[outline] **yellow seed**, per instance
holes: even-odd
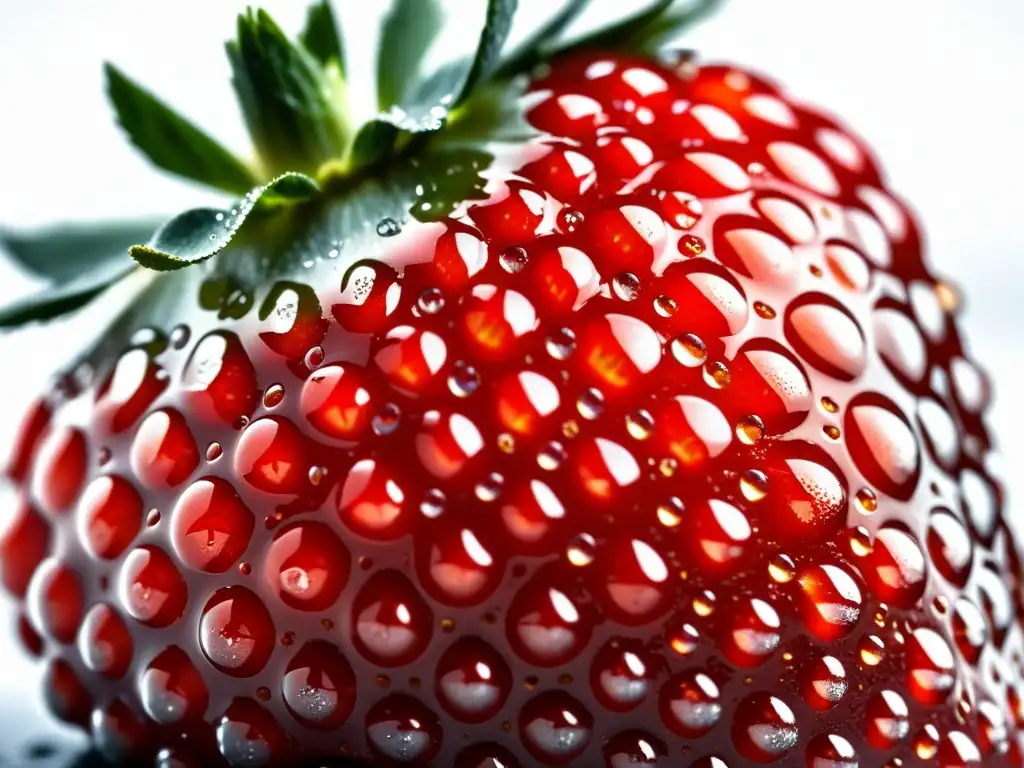
[[[757,300],[754,304],[755,312],[762,318],[768,320],[774,319],[776,316],[775,310],[770,306]]]
[[[838,440],[841,435],[840,429],[833,425],[827,425],[823,427],[823,431],[826,436],[833,440]]]
[[[836,413],[839,411],[839,407],[837,403],[829,397],[821,397],[821,405],[824,410],[829,413]]]

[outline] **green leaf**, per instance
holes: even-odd
[[[493,75],[498,66],[504,44],[511,30],[513,18],[518,7],[518,0],[489,0],[486,24],[480,39],[473,65],[456,102],[457,105],[468,97],[477,83]]]
[[[622,3],[617,0],[608,0],[610,4],[630,10],[617,22],[576,35],[571,24],[557,46],[560,53],[583,49],[616,49],[652,51],[667,37],[677,35],[685,28],[704,18],[720,4],[721,0],[647,0],[642,3]]]
[[[479,3],[482,13],[479,19],[460,19],[456,28],[460,37],[471,41],[471,45],[453,47],[445,61],[428,74],[424,74],[419,86],[413,90],[406,90],[407,96],[391,106],[390,112],[380,114],[379,119],[389,122],[404,131],[414,133],[436,131],[442,127],[451,109],[467,98],[477,83],[493,74],[500,59],[500,54],[509,31],[518,0],[488,0],[487,4]],[[478,20],[480,33],[473,35],[468,31],[475,27]]]
[[[16,327],[35,321],[49,320],[73,311],[83,306],[104,290],[132,271],[135,267],[129,260],[122,258],[116,262],[108,261],[91,270],[86,270],[76,279],[50,287],[0,308],[0,327],[5,328]]]
[[[398,138],[398,129],[389,123],[383,121],[375,120],[364,125],[356,136],[351,149],[348,164],[349,169],[357,169],[366,168],[376,164],[389,155],[392,151]]]
[[[265,11],[250,11],[238,17],[238,39],[230,42],[227,49],[234,75],[233,80],[245,119],[264,165],[272,173],[293,170],[312,172],[323,162],[342,155],[346,142],[346,128],[332,86],[319,62],[301,47],[292,43]]]
[[[8,231],[0,230],[0,243],[16,263],[34,274],[57,283],[66,283],[75,280],[83,273],[110,262],[120,261],[123,265],[131,266],[124,253],[131,244],[146,240],[158,228],[160,221],[134,221],[88,224],[66,224],[29,232]]]
[[[388,15],[383,23],[378,51],[377,72],[377,92],[379,108],[386,113],[392,106],[403,104],[411,86],[417,82],[425,56],[445,20],[444,11],[437,0],[395,0]]]
[[[251,188],[257,181],[251,169],[211,137],[128,77],[112,64],[107,63],[105,67],[108,95],[120,123],[131,140],[155,165],[177,175],[220,189],[237,194]]]
[[[343,74],[345,70],[345,54],[339,27],[329,0],[318,0],[310,5],[307,11],[306,23],[299,39],[304,48],[323,65],[335,62]]]
[[[482,142],[527,142],[541,133],[525,119],[521,99],[524,90],[513,84],[499,81],[477,89],[467,102],[453,112],[443,133],[440,137],[445,145],[478,145]]]
[[[504,56],[497,74],[498,78],[507,78],[517,73],[526,71],[546,58],[550,52],[550,45],[586,8],[590,0],[563,0],[563,7],[557,10],[539,29],[532,31],[524,42],[520,43],[511,51]],[[524,17],[529,24],[533,21],[528,14],[520,14],[514,19],[518,23]],[[517,29],[513,25],[513,32]]]
[[[190,210],[176,217],[159,229],[147,245],[132,246],[128,252],[139,265],[157,271],[174,271],[209,259],[223,250],[231,243],[254,210],[266,209],[311,200],[319,191],[319,186],[310,178],[298,173],[287,173],[264,186],[256,188],[246,195],[235,208],[230,211],[206,208]]]
[[[634,28],[622,41],[624,47],[649,53],[654,53],[673,42],[687,29],[712,14],[723,4],[725,0],[696,0],[688,4],[677,2],[675,7],[651,19],[645,24]]]

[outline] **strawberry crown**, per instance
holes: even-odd
[[[119,223],[93,227],[58,227],[39,233],[0,232],[0,240],[18,264],[52,283],[48,289],[0,310],[0,328],[53,318],[77,309],[138,267],[166,273],[209,260],[237,241],[244,225],[338,197],[367,180],[412,170],[417,177],[446,177],[434,201],[419,200],[407,211],[417,219],[441,218],[450,211],[443,200],[469,199],[483,188],[477,172],[491,160],[482,148],[490,140],[521,139],[532,134],[511,103],[516,77],[556,55],[579,49],[612,49],[651,53],[716,7],[721,0],[647,0],[631,4],[607,25],[595,27],[587,11],[593,0],[556,0],[530,3],[530,12],[520,11],[519,0],[392,0],[377,29],[365,29],[374,13],[351,13],[353,27],[342,27],[330,0],[313,0],[298,38],[291,40],[264,10],[248,9],[238,17],[236,37],[226,44],[234,89],[253,144],[254,160],[243,160],[113,65],[106,64],[107,92],[119,122],[131,142],[161,170],[241,198],[231,208],[190,210],[155,228],[153,222]],[[364,50],[366,36],[377,36],[375,62],[349,60],[350,40],[359,40]],[[457,155],[438,153],[437,146],[458,147]]]

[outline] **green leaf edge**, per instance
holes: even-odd
[[[305,202],[317,196],[321,190],[316,181],[304,174],[289,172],[277,177],[266,185],[256,187],[243,198],[232,212],[208,208],[192,209],[177,216],[158,230],[148,245],[136,245],[129,248],[129,255],[140,266],[156,271],[174,271],[208,260],[226,248],[254,211]],[[171,251],[183,251],[188,255],[180,255]]]
[[[309,5],[304,26],[299,36],[299,41],[307,51],[324,66],[333,62],[337,64],[343,76],[346,68],[345,50],[338,20],[334,13],[330,0],[316,0]]]
[[[107,62],[104,67],[108,99],[115,112],[118,122],[132,143],[156,166],[175,175],[235,194],[241,194],[259,181],[250,167],[208,134],[128,76],[113,63]],[[159,137],[153,140],[154,127]],[[186,154],[182,154],[182,149],[192,149]],[[139,118],[149,118],[143,123]]]

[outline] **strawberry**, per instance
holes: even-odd
[[[869,149],[830,117],[794,101],[776,84],[731,66],[699,66],[691,56],[653,57],[618,43],[654,40],[666,4],[554,56],[577,2],[515,55],[500,59],[514,4],[491,1],[474,55],[434,73],[448,95],[432,101],[398,73],[388,51],[416,50],[423,4],[403,3],[384,21],[380,116],[356,130],[338,107],[346,62],[328,6],[317,4],[301,43],[289,42],[262,12],[244,15],[229,54],[266,180],[230,209],[186,212],[130,251],[139,269],[104,296],[114,316],[98,339],[26,416],[7,472],[21,499],[0,541],[3,584],[22,606],[21,637],[46,666],[46,696],[54,716],[90,729],[95,746],[111,760],[156,759],[158,765],[276,765],[302,759],[483,768],[542,766],[990,766],[1022,765],[1021,566],[982,418],[990,390],[957,331],[955,291],[927,270],[918,224],[887,186]],[[232,190],[263,178],[112,68],[111,92],[125,130],[160,166]],[[105,251],[90,275],[3,313],[5,324],[57,314],[100,293],[124,268]],[[551,54],[527,79],[510,76]]]

